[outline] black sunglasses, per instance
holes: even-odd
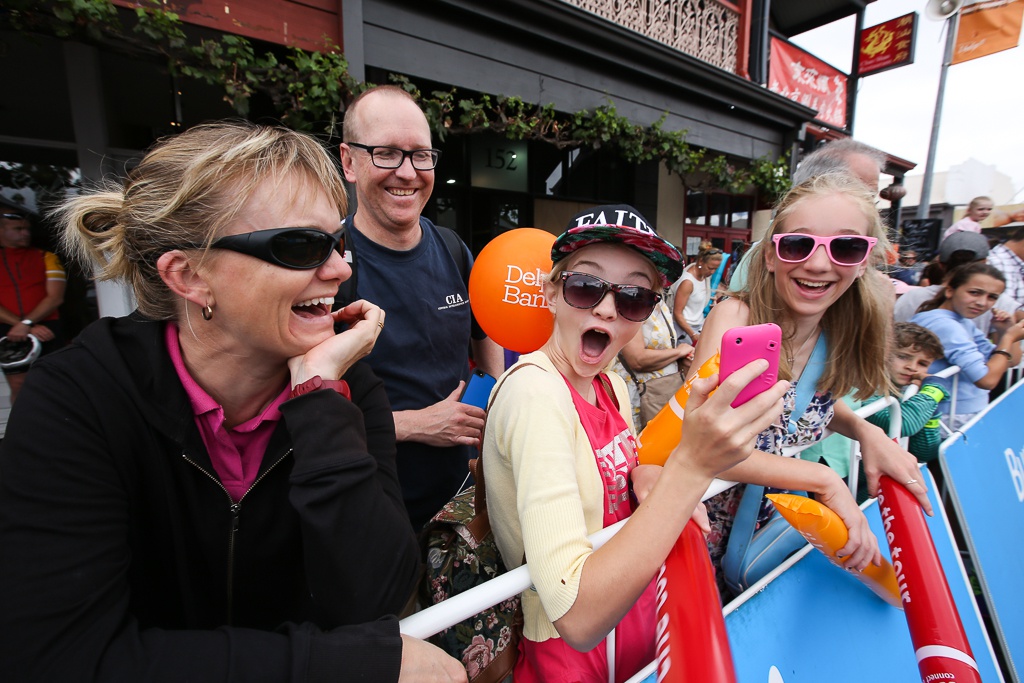
[[[314,269],[326,263],[334,250],[344,254],[344,229],[331,234],[311,228],[279,228],[262,230],[219,238],[211,244],[211,248],[226,249],[255,257],[267,262],[292,269]]]
[[[25,214],[18,212],[6,212],[2,214],[2,218],[10,220],[22,220],[28,218]]]
[[[633,285],[614,284],[590,274],[570,271],[563,271],[560,276],[563,286],[563,297],[566,303],[575,308],[582,309],[592,309],[602,301],[609,291],[613,292],[616,310],[623,318],[635,322],[643,322],[650,316],[656,305],[662,300],[662,295],[644,287]]]

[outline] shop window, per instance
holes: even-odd
[[[581,149],[561,150],[543,143],[530,145],[531,175],[530,192],[536,195],[565,199],[578,199],[586,201],[633,201],[631,191],[625,197],[622,190],[635,187],[635,165],[623,161],[618,155],[606,150]]]
[[[750,221],[754,208],[754,198],[749,195],[738,195],[721,192],[706,192],[695,190],[687,190],[685,209],[686,213],[686,220],[688,224],[711,227],[742,229],[746,230],[750,228]]]

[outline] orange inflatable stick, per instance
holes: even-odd
[[[669,455],[680,442],[682,432],[683,420],[691,386],[695,378],[690,378],[675,394],[658,414],[650,420],[638,438],[638,457],[641,464],[664,465]],[[720,357],[717,353],[703,363],[695,377],[708,377],[718,372]]]
[[[828,507],[812,499],[802,496],[790,494],[768,494],[767,496],[782,516],[816,548],[820,551],[834,564],[841,567],[841,562],[836,556],[836,552],[845,546],[848,540],[848,530],[840,517]],[[892,565],[884,559],[881,567],[870,564],[861,572],[850,572],[882,599],[899,609],[903,609],[897,578]]]

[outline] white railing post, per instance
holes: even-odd
[[[529,576],[528,566],[525,564],[487,581],[479,586],[429,607],[407,617],[400,622],[400,630],[403,634],[423,639],[427,638],[529,588],[531,584]],[[623,520],[590,535],[589,539],[594,549],[600,548],[629,520]],[[701,499],[705,500],[733,486],[737,483],[715,478]]]
[[[943,378],[953,377],[952,386],[950,392],[950,408],[947,420],[948,424],[940,421],[941,426],[948,434],[952,434],[955,428],[954,421],[956,402],[956,398],[958,390],[960,367],[953,365],[933,375],[934,377]]]

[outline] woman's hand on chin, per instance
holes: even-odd
[[[733,374],[711,395],[718,382],[718,375],[694,379],[686,407],[682,438],[669,461],[677,460],[677,455],[681,455],[683,461],[712,477],[746,459],[753,450],[758,434],[780,418],[783,396],[790,386],[788,381],[780,381],[741,406],[733,409],[730,404],[744,387],[768,367],[768,361],[760,359],[752,362]]]
[[[364,300],[359,300],[331,314],[335,321],[348,324],[348,329],[332,336],[315,346],[304,354],[290,359],[288,363],[293,387],[317,375],[330,380],[338,379],[358,360],[369,354],[384,327],[385,313],[381,308]]]

